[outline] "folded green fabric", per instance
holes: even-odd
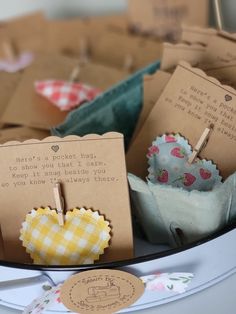
[[[120,132],[124,135],[126,147],[129,143],[135,128],[142,107],[143,97],[143,88],[142,79],[145,74],[154,74],[159,68],[161,62],[158,61],[137,72],[123,81],[122,81],[96,98],[96,99],[69,113],[64,123],[52,129],[52,134],[61,137],[69,135],[76,135],[83,136],[90,133],[101,134],[112,131]]]

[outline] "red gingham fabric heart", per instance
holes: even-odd
[[[35,89],[37,93],[43,96],[48,99],[51,103],[55,105],[62,111],[67,111],[71,110],[85,102],[93,100],[93,99],[102,92],[96,88],[94,88],[85,84],[80,83],[68,82],[60,80],[46,80],[44,81],[35,81]]]

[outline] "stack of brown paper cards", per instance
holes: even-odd
[[[51,104],[49,100],[36,93],[34,85],[36,81],[49,80],[62,80],[71,83],[72,73],[77,72],[74,78],[78,83],[89,85],[102,92],[124,79],[132,72],[158,59],[161,55],[162,45],[159,41],[132,34],[129,30],[128,16],[112,16],[65,20],[47,20],[40,11],[31,15],[19,17],[2,23],[0,30],[0,59],[9,62],[15,61],[22,53],[29,52],[33,54],[34,58],[32,63],[18,72],[0,72],[0,141],[2,149],[2,160],[17,163],[16,155],[6,151],[20,148],[19,154],[27,162],[16,165],[17,173],[13,174],[14,180],[8,185],[6,181],[10,178],[9,168],[5,162],[6,180],[2,178],[1,189],[12,208],[20,201],[15,194],[16,189],[22,197],[22,192],[32,196],[23,198],[32,204],[21,203],[21,210],[16,212],[8,210],[9,216],[1,210],[0,249],[0,258],[11,260],[28,261],[25,251],[19,244],[18,232],[26,213],[36,206],[53,204],[51,191],[46,186],[51,186],[55,180],[66,177],[65,192],[70,194],[70,186],[74,185],[73,192],[77,201],[80,189],[80,202],[74,201],[74,205],[91,206],[105,214],[111,222],[112,230],[112,238],[109,250],[101,260],[125,259],[133,256],[133,251],[131,220],[123,148],[123,138],[120,134],[106,135],[98,139],[95,135],[88,139],[78,140],[78,147],[85,145],[88,150],[88,155],[75,155],[83,161],[84,173],[89,173],[84,182],[80,181],[80,174],[71,170],[73,162],[63,162],[70,148],[74,152],[74,142],[70,139],[46,139],[50,134],[50,128],[63,122],[69,112],[63,112]],[[42,163],[34,166],[43,173],[32,171],[30,161],[37,145],[42,158],[38,158]],[[15,232],[9,234],[6,230],[4,221],[9,219],[10,225],[16,225],[16,219],[18,228],[6,228]],[[93,197],[89,191],[94,190],[95,185],[100,192]],[[108,184],[111,190],[111,201],[106,197]],[[26,169],[31,170],[30,180],[26,180]],[[48,170],[44,167],[59,167],[59,171]],[[13,201],[9,196],[14,189],[15,197]],[[73,201],[73,197],[69,194],[67,204]],[[50,164],[45,165],[46,160],[53,159]],[[93,161],[99,157],[105,161]],[[21,143],[27,139],[27,145]],[[43,178],[36,178],[31,177],[36,175]],[[17,172],[24,171],[23,176]],[[118,50],[113,48],[119,44]],[[45,177],[49,173],[47,181]],[[29,189],[35,192],[29,193]],[[14,212],[14,218],[10,215]]]
[[[1,24],[0,33],[1,44],[0,49],[0,59],[10,61],[26,51],[34,54],[34,62],[23,70],[16,73],[0,72],[0,90],[1,94],[0,105],[0,128],[4,127],[4,138],[11,138],[15,132],[11,128],[18,127],[14,130],[28,130],[21,139],[25,139],[27,133],[30,139],[30,130],[32,130],[32,137],[41,138],[42,134],[40,130],[44,130],[45,134],[49,134],[50,128],[62,122],[67,117],[67,112],[62,112],[48,101],[34,91],[34,82],[40,80],[60,80],[69,81],[72,72],[79,64],[79,73],[77,80],[81,83],[87,84],[103,92],[114,84],[122,80],[132,72],[160,58],[162,47],[160,42],[129,33],[129,21],[127,15],[82,18],[75,18],[67,20],[48,20],[40,11],[33,14],[12,19]],[[118,50],[113,48],[118,42],[120,46]],[[22,133],[19,132],[18,140]]]

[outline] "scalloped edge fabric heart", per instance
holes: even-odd
[[[192,152],[192,149],[187,140],[178,134],[171,134],[169,135],[165,134],[160,137],[157,137],[153,142],[151,147],[149,147],[147,155],[149,167],[148,170],[148,180],[155,184],[166,184],[188,190],[210,191],[214,185],[221,183],[222,179],[216,166],[213,162],[205,159],[201,160],[199,159],[190,165],[188,159]]]
[[[95,98],[102,92],[98,89],[82,83],[70,82],[65,81],[61,80],[54,80],[50,80],[36,81],[34,84],[36,92],[48,100],[54,105],[62,111],[68,111],[73,109],[86,102],[92,101]]]
[[[49,207],[43,208],[41,207],[36,210],[34,209],[27,215],[20,231],[20,239],[33,260],[35,264],[58,265],[74,265],[94,263],[109,245],[111,228],[109,226],[109,222],[105,220],[104,216],[100,215],[97,211],[92,211],[91,209],[75,208],[66,212],[64,226],[59,226],[58,221],[58,216],[57,212]]]

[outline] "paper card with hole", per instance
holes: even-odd
[[[40,80],[47,80],[54,79],[58,80],[69,81],[74,68],[78,66],[78,60],[64,56],[58,55],[45,54],[38,57],[34,63],[30,68],[26,69],[8,106],[2,116],[2,122],[39,128],[42,129],[49,129],[54,126],[63,122],[67,114],[51,104],[49,101],[36,93],[34,87],[34,82]],[[119,81],[125,77],[127,73],[108,67],[92,63],[89,63],[80,68],[79,77],[79,81],[97,88],[103,91],[113,84]]]
[[[163,53],[161,63],[161,69],[167,71],[173,71],[180,61],[184,60],[185,61],[189,63],[193,66],[197,66],[201,61],[205,53],[206,48],[204,46],[197,44],[186,44],[180,43],[178,44],[164,43],[163,48]]]
[[[97,211],[109,222],[111,229],[111,239],[109,247],[101,258],[101,261],[120,260],[133,257],[133,244],[131,219],[127,178],[124,154],[123,135],[113,132],[102,135],[88,135],[83,137],[71,136],[63,138],[49,137],[41,141],[37,140],[29,140],[21,143],[16,141],[0,145],[0,160],[1,168],[0,191],[1,195],[0,204],[0,217],[5,253],[5,259],[15,261],[27,261],[27,255],[19,240],[21,225],[30,211],[34,208],[51,206],[55,208],[53,192],[53,184],[59,180],[61,182],[66,210],[83,207]]]
[[[163,37],[171,39],[179,39],[181,32],[181,25],[183,22],[189,25],[193,25],[206,26],[208,22],[208,0],[202,0],[195,2],[184,0],[169,0],[163,1],[151,0],[147,1],[139,0],[129,0],[129,10],[128,10],[130,22],[136,30],[146,33],[150,33],[159,37]]]
[[[182,26],[181,41],[184,42],[192,44],[201,44],[205,46],[207,46],[211,37],[213,36],[217,36],[217,30],[213,28],[204,28],[193,26],[184,25]]]
[[[181,62],[177,68],[143,126],[128,152],[127,158],[128,166],[128,171],[144,178],[147,174],[146,167],[147,160],[146,153],[150,144],[158,136],[164,133],[179,133],[187,139],[192,146],[196,145],[203,132],[210,124],[215,125],[205,149],[203,149],[199,156],[213,161],[217,166],[222,176],[226,178],[236,170],[235,158],[236,150],[236,110],[234,104],[236,95],[236,91],[231,87],[222,85],[219,81],[206,75],[203,71],[192,67],[185,62]],[[133,162],[134,158],[136,162]]]

